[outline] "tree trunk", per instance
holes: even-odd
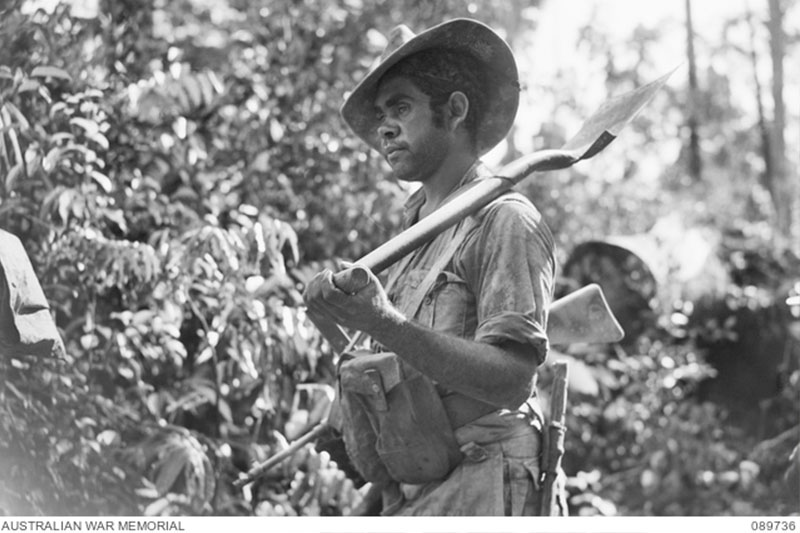
[[[691,12],[691,0],[685,0],[687,43],[687,49],[689,85],[689,90],[688,94],[689,102],[688,109],[689,147],[689,174],[694,181],[700,181],[702,172],[702,162],[699,141],[699,135],[698,130],[699,126],[698,113],[698,88],[696,66],[696,60],[694,46],[694,33]]]
[[[772,166],[772,158],[770,146],[770,140],[771,132],[764,108],[764,101],[762,85],[758,75],[758,66],[759,60],[756,48],[756,31],[753,13],[748,10],[747,17],[747,25],[749,30],[750,42],[750,57],[752,66],[758,117],[758,127],[761,144],[761,155],[764,161],[764,170],[759,181],[769,194],[771,199],[776,197],[774,177]]]
[[[772,74],[773,118],[770,138],[771,166],[773,173],[775,195],[773,198],[776,211],[776,225],[781,234],[792,242],[793,218],[793,207],[797,200],[797,187],[790,175],[786,149],[785,134],[786,112],[783,96],[784,82],[784,73],[783,64],[785,55],[786,35],[783,26],[783,7],[780,0],[768,0],[769,8],[769,15],[768,26],[770,38],[770,50],[772,62]]]

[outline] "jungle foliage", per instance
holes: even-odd
[[[49,300],[67,350],[62,358],[0,353],[0,511],[11,514],[104,515],[329,515],[346,514],[360,502],[358,488],[326,454],[307,447],[257,482],[237,491],[231,483],[252,465],[278,452],[320,417],[330,401],[334,354],[303,314],[301,292],[305,281],[322,267],[363,255],[397,232],[405,187],[385,178],[386,166],[349,132],[337,113],[344,96],[384,47],[382,34],[401,22],[417,29],[454,16],[472,16],[503,29],[513,44],[534,26],[531,2],[335,0],[311,1],[100,0],[95,13],[60,3],[51,11],[22,0],[0,6],[0,226],[22,239]],[[584,239],[648,232],[666,214],[682,209],[688,198],[709,196],[708,206],[693,219],[719,228],[720,291],[686,295],[668,276],[659,297],[645,303],[654,320],[625,346],[572,348],[568,354],[581,385],[571,394],[567,458],[574,514],[781,514],[798,510],[781,497],[785,466],[777,457],[771,470],[750,455],[759,443],[797,425],[797,318],[783,301],[800,290],[798,259],[769,226],[763,198],[750,193],[757,140],[729,99],[708,97],[707,122],[731,139],[716,146],[704,182],[682,183],[686,155],[662,162],[662,179],[637,183],[637,156],[680,128],[680,120],[664,124],[658,116],[679,114],[683,96],[677,84],[634,124],[625,148],[630,165],[550,173],[521,187],[539,205],[557,237],[562,257]],[[771,421],[755,432],[748,417],[712,395],[702,396],[702,383],[716,372],[707,356],[711,349],[745,334],[738,326],[749,317],[757,327],[778,324],[772,339],[788,354],[780,386],[757,399]],[[609,94],[624,91],[647,77],[652,66],[644,56],[630,65],[607,64]],[[551,147],[564,140],[555,124],[542,124],[538,141]],[[608,45],[587,29],[583,41],[594,51]],[[572,95],[567,78],[553,83],[552,94]],[[717,191],[723,177],[737,184],[730,196]],[[716,210],[727,202],[736,212]]]

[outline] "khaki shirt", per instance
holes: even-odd
[[[424,299],[414,319],[432,329],[480,342],[498,344],[508,340],[530,345],[530,355],[541,365],[549,348],[546,333],[547,310],[552,299],[555,276],[554,242],[551,234],[535,207],[521,195],[509,192],[475,214],[477,224],[471,229]],[[455,430],[457,440],[465,452],[466,459],[444,481],[422,485],[392,487],[384,493],[384,515],[537,515],[541,421],[527,405],[514,412],[503,410],[489,413]],[[388,293],[394,304],[402,309],[437,259],[452,241],[456,229],[444,232],[397,264],[389,276]],[[413,224],[424,201],[424,192],[420,188],[406,203],[405,226]],[[459,187],[492,174],[479,162],[466,173]],[[456,393],[440,388],[443,397]]]
[[[546,322],[554,287],[555,266],[553,237],[536,208],[519,193],[510,193],[496,200],[476,214],[478,224],[468,235],[438,278],[415,317],[417,321],[436,330],[494,345],[508,339],[532,346],[532,356],[541,364],[547,351]],[[389,295],[395,305],[402,309],[404,301],[411,296],[432,265],[450,243],[454,232],[448,230],[414,252],[404,261],[399,262],[390,274],[390,279],[396,278],[389,289]],[[419,210],[424,202],[424,193],[421,188],[408,199],[404,215],[405,228],[416,222]],[[491,176],[489,169],[479,162],[468,171],[458,189],[474,180]]]

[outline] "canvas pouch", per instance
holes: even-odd
[[[404,483],[419,484],[442,479],[461,462],[462,456],[444,406],[433,382],[401,361],[395,353],[376,353],[361,351],[346,354],[339,366],[338,380],[343,426],[343,437],[348,454],[361,475],[368,481],[381,483],[392,480]]]

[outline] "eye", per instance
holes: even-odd
[[[407,114],[410,110],[411,109],[409,104],[404,102],[398,104],[396,108],[397,114],[401,116]]]

